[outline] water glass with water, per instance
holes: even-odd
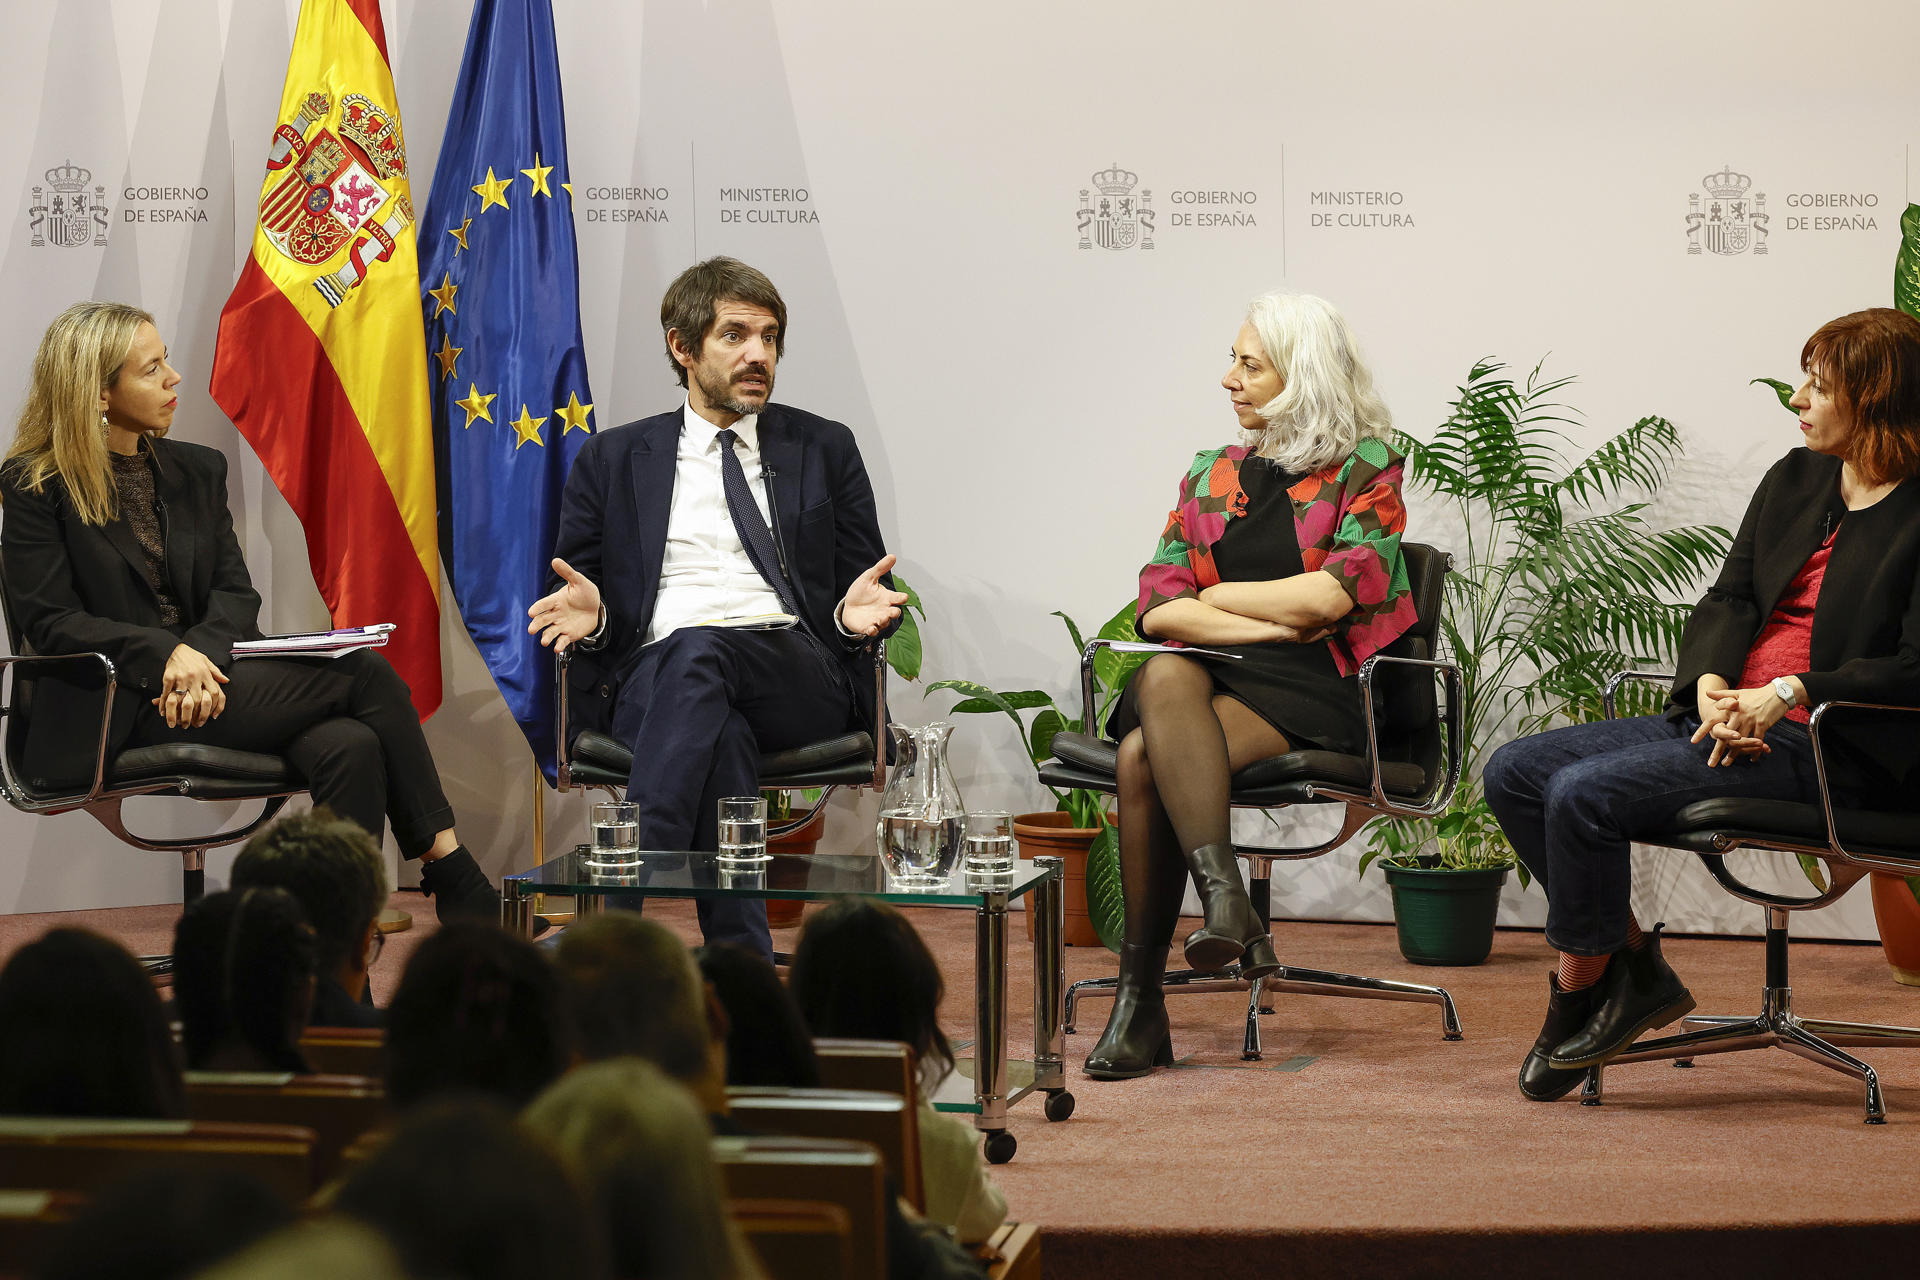
[[[592,845],[586,860],[589,866],[629,867],[639,862],[637,819],[639,805],[629,802],[618,801],[597,803],[591,806]]]
[[[748,797],[728,797],[718,800],[718,850],[720,862],[734,866],[763,864],[771,860],[766,848],[766,802],[763,796],[756,795]]]
[[[999,875],[1012,871],[1015,861],[1011,814],[1006,811],[977,811],[966,814],[964,869],[971,874]]]

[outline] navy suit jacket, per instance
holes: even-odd
[[[663,564],[683,409],[675,410],[595,434],[581,449],[570,471],[563,494],[555,554],[599,586],[609,619],[603,649],[581,652],[572,667],[571,731],[608,728],[617,686],[637,659],[654,611]],[[774,533],[806,627],[843,659],[854,693],[853,725],[866,725],[873,715],[872,671],[858,656],[866,640],[842,637],[832,614],[854,580],[885,555],[870,482],[852,432],[845,425],[787,406],[772,403],[758,416],[757,432]],[[823,737],[849,726],[822,726]]]

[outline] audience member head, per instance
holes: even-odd
[[[646,1059],[692,1090],[709,1113],[725,1113],[727,1020],[704,983],[687,948],[666,928],[629,911],[599,915],[566,930],[555,948],[555,960],[568,993],[581,1055],[589,1061],[629,1055]]]
[[[369,1226],[342,1216],[304,1220],[276,1233],[223,1264],[200,1274],[196,1280],[311,1280],[315,1277],[350,1277],[354,1280],[410,1280],[386,1239]]]
[[[726,1016],[726,1083],[733,1086],[819,1087],[819,1068],[808,1027],[793,999],[771,964],[762,955],[739,946],[722,943],[699,947],[692,954]]]
[[[395,1107],[407,1109],[431,1097],[469,1091],[492,1096],[517,1110],[566,1069],[570,1061],[564,993],[552,967],[533,944],[486,922],[458,921],[447,924],[413,951],[387,1013],[387,1093]]]
[[[161,388],[179,380],[166,361],[152,315],[128,304],[97,300],[75,303],[53,320],[45,332],[35,355],[28,392],[6,460],[26,489],[38,493],[57,475],[82,523],[99,526],[114,517],[116,492],[102,420],[113,398],[136,393],[149,402],[166,400]],[[160,369],[129,368],[137,338],[144,354],[160,354]],[[164,436],[165,423],[154,422],[147,429]],[[169,422],[172,409],[163,412]]]
[[[275,887],[287,890],[300,903],[315,933],[320,980],[334,982],[356,1000],[364,989],[378,918],[390,892],[386,869],[377,843],[363,828],[322,806],[271,825],[249,840],[235,860],[232,875],[233,888]]]
[[[525,1123],[554,1142],[609,1226],[613,1272],[625,1280],[725,1280],[757,1274],[757,1269],[728,1219],[706,1119],[694,1097],[652,1063],[629,1056],[578,1067],[546,1091],[525,1113]]]
[[[163,1169],[140,1173],[113,1184],[89,1203],[64,1230],[49,1258],[35,1274],[42,1280],[185,1280],[236,1254],[293,1220],[293,1210],[278,1194],[252,1175],[228,1170]]]
[[[807,919],[788,977],[791,991],[814,1036],[903,1041],[913,1049],[924,1082],[935,1082],[953,1068],[953,1052],[937,1021],[945,985],[937,963],[907,918],[889,904],[852,896],[835,900]]]
[[[183,1118],[186,1109],[180,1062],[162,1005],[146,973],[121,946],[97,934],[76,928],[56,928],[16,951],[0,972],[0,1115],[138,1118]]]
[[[316,974],[316,938],[298,901],[282,888],[250,888],[216,893],[189,904],[176,926],[174,948],[174,1000],[182,1025],[187,1064],[194,1069],[219,1070],[308,1071],[297,1044],[312,1005]]]
[[[1801,416],[1808,448],[1848,460],[1869,482],[1899,482],[1920,474],[1920,320],[1891,308],[1875,308],[1844,315],[1823,325],[1804,343],[1800,366],[1809,376],[1793,397],[1792,405]]]
[[[519,1280],[542,1275],[592,1278],[604,1275],[604,1229],[567,1166],[548,1145],[515,1123],[511,1113],[492,1100],[471,1097],[436,1101],[402,1122],[379,1152],[348,1176],[332,1202],[336,1212],[375,1227],[394,1245],[408,1274],[474,1280]]]
[[[1387,436],[1391,426],[1391,414],[1376,389],[1353,332],[1340,312],[1325,300],[1311,295],[1271,293],[1252,300],[1233,346],[1234,364],[1222,383],[1235,395],[1237,418],[1255,452],[1288,472],[1308,472],[1336,464],[1350,455],[1363,439]]]

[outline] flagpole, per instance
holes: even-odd
[[[545,779],[537,759],[533,766],[533,837],[536,855],[536,865],[543,865],[546,859],[545,816],[544,807]]]

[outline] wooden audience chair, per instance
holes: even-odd
[[[1008,1222],[999,1228],[980,1252],[990,1260],[987,1273],[989,1280],[1041,1280],[1041,1248],[1038,1228],[1034,1224]]]
[[[252,1174],[294,1203],[302,1201],[313,1191],[315,1134],[311,1129],[286,1125],[238,1124],[220,1122],[0,1117],[0,1188],[91,1193],[125,1176],[155,1168],[216,1169]]]
[[[315,1132],[314,1171],[316,1182],[322,1185],[337,1174],[343,1152],[358,1138],[388,1122],[388,1110],[381,1082],[362,1076],[321,1074],[188,1072],[186,1076],[189,1115],[193,1120],[297,1126]]]
[[[715,1138],[712,1150],[730,1200],[780,1200],[803,1192],[807,1198],[837,1206],[846,1214],[850,1229],[847,1280],[886,1280],[886,1263],[884,1170],[880,1153],[869,1143],[820,1139],[784,1138]]]
[[[916,1105],[897,1094],[864,1090],[733,1087],[727,1090],[731,1114],[745,1128],[803,1138],[841,1139],[871,1143],[880,1153],[902,1199],[919,1212],[926,1208]]]
[[[850,1275],[852,1230],[848,1213],[840,1206],[822,1201],[739,1199],[727,1201],[727,1211],[753,1250],[769,1280],[846,1280]]]
[[[823,1088],[865,1090],[896,1094],[911,1103],[919,1102],[917,1064],[912,1049],[903,1042],[838,1038],[816,1038],[813,1042]]]
[[[370,1077],[377,1080],[384,1078],[385,1054],[384,1028],[309,1028],[299,1042],[299,1050],[316,1073]]]
[[[37,1275],[66,1226],[86,1204],[88,1197],[75,1192],[14,1190],[0,1192],[0,1280]]]

